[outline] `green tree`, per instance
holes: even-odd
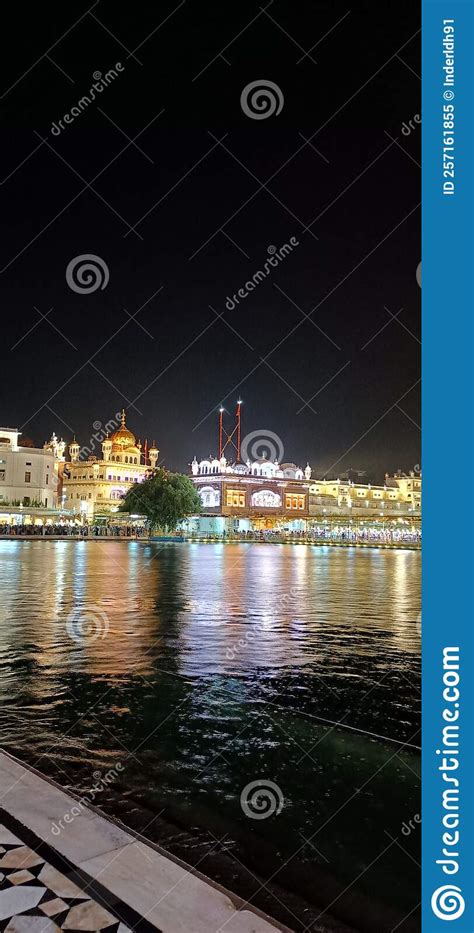
[[[159,529],[165,531],[173,531],[176,527],[177,523],[188,516],[198,514],[201,508],[201,501],[193,483],[187,476],[160,468],[156,470],[144,482],[136,484],[129,489],[118,510],[133,514],[143,515],[151,531]]]

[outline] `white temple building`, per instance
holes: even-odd
[[[312,470],[308,463],[304,469],[294,463],[273,461],[263,456],[253,460],[229,462],[224,455],[219,458],[211,455],[205,459],[199,460],[195,457],[190,465],[192,478],[202,502],[202,511],[200,516],[188,520],[187,528],[198,533],[218,533],[282,527],[297,530],[304,529],[304,519],[308,516],[309,490]]]
[[[58,503],[59,472],[64,459],[65,441],[59,440],[54,433],[50,440],[44,444],[43,448],[36,448],[32,446],[22,446],[20,439],[21,432],[16,428],[8,428],[0,427],[0,508],[3,510],[10,506],[17,508],[29,507],[47,509],[55,509]]]
[[[304,470],[292,462],[279,464],[278,460],[271,461],[264,456],[253,461],[248,458],[246,462],[228,463],[225,456],[219,459],[211,456],[207,459],[199,461],[194,457],[191,466],[192,476],[201,476],[210,474],[260,476],[271,478],[283,478],[310,481],[312,470],[308,463]]]

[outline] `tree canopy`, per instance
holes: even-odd
[[[152,473],[144,482],[136,484],[130,488],[122,501],[119,510],[134,514],[143,515],[151,530],[160,529],[166,531],[171,531],[175,529],[178,522],[190,515],[199,513],[201,508],[201,500],[191,480],[186,476],[159,468]]]

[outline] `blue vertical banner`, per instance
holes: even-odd
[[[473,594],[474,560],[472,534],[474,500],[469,481],[473,469],[474,403],[473,363],[474,271],[473,125],[474,121],[474,0],[423,0],[422,47],[422,137],[423,141],[422,284],[423,342],[424,498],[423,610],[422,615],[423,681],[422,931],[432,933],[447,929],[461,933],[474,932],[474,627]]]

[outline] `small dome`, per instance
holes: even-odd
[[[126,426],[126,419],[125,410],[122,410],[121,421],[121,427],[111,435],[110,439],[112,443],[112,448],[114,452],[118,452],[126,450],[138,454],[139,452],[136,446],[136,440],[135,436]]]
[[[249,466],[241,461],[237,461],[229,467],[227,467],[227,471],[232,473],[241,474],[249,474]]]

